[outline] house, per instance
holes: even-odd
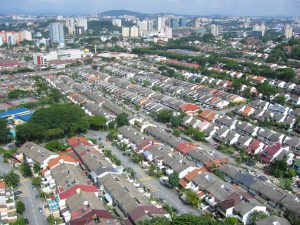
[[[200,110],[200,107],[194,104],[190,103],[186,103],[184,104],[183,104],[179,106],[179,110],[183,111],[184,112],[189,115],[193,115],[194,114]]]
[[[234,131],[229,131],[225,137],[224,139],[227,145],[228,144],[232,145],[235,144],[237,142],[240,135],[236,132]]]
[[[285,147],[284,149],[280,143],[274,143],[273,145],[269,145],[264,148],[259,155],[261,160],[265,163],[268,164],[275,160],[281,153],[283,151],[287,150]]]
[[[291,225],[289,221],[285,218],[271,215],[266,218],[258,220],[253,224],[255,225]]]
[[[221,127],[223,126],[226,127],[231,130],[234,129],[237,122],[238,121],[233,118],[229,117],[225,115],[223,116],[222,116],[218,118],[215,120],[215,124]]]
[[[245,135],[246,136],[240,135],[238,138],[237,142],[235,143],[238,148],[243,150],[249,147],[250,144],[252,140],[252,137]]]
[[[198,115],[199,119],[208,121],[209,122],[214,122],[215,120],[218,116],[219,115],[215,112],[207,109],[207,110],[202,111],[199,115],[199,117]]]
[[[32,167],[35,163],[39,164],[44,170],[47,166],[49,161],[59,156],[59,155],[53,152],[49,151],[49,150],[38,145],[32,142],[26,142],[18,149],[16,154],[15,157],[20,161],[26,160],[29,163]]]
[[[246,106],[242,107],[239,111],[240,114],[245,117],[248,117],[254,113],[255,109],[253,107],[249,106]]]
[[[8,188],[4,180],[0,180],[0,224],[8,224],[15,223],[18,218],[17,217],[16,204],[15,200],[16,201],[13,190],[9,187]]]
[[[293,152],[298,155],[300,155],[300,139],[297,137],[287,137],[284,141],[284,145],[289,147],[289,150]]]
[[[222,143],[226,143],[226,142],[225,138],[230,131],[227,127],[222,127],[216,131],[213,137],[218,141]]]
[[[108,205],[114,205],[120,216],[125,223],[129,225],[132,224],[137,224],[141,221],[153,217],[164,217],[169,215],[161,208],[159,208],[152,204],[150,202],[145,196],[145,195],[138,190],[133,184],[129,182],[127,177],[124,175],[111,175],[109,174],[103,177],[98,178],[98,183],[100,187],[100,194],[105,202],[106,201]]]
[[[253,155],[255,155],[262,151],[265,145],[265,144],[257,139],[253,139],[250,143],[248,147],[246,149],[247,153]]]
[[[191,116],[187,116],[183,118],[183,123],[182,121],[183,126],[188,127],[190,127],[197,128],[201,122],[201,121],[196,118],[198,117]]]
[[[223,165],[217,169],[224,174],[224,179],[230,182],[235,182],[241,185],[247,189],[249,193],[253,195],[255,198],[260,199],[261,202],[267,204],[267,203],[271,206],[275,208],[279,208],[285,211],[290,210],[295,213],[299,216],[300,214],[300,207],[299,200],[297,196],[286,191],[274,185],[259,179],[256,177],[251,175],[244,172],[241,172],[233,166],[229,165]]]
[[[206,135],[208,138],[212,138],[215,134],[216,132],[219,128],[219,127],[213,124],[211,124],[205,131]]]
[[[238,193],[235,192],[230,195],[223,201],[219,202],[217,205],[217,211],[218,211],[226,217],[235,217],[239,219],[243,224],[247,224],[250,223],[249,218],[252,212],[257,211],[263,212],[266,213],[266,206],[265,206],[260,203],[252,196],[246,192],[242,192]]]

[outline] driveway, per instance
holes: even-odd
[[[86,136],[89,138],[93,138],[99,140],[101,137],[101,142],[111,150],[121,162],[123,167],[127,168],[129,167],[133,169],[136,173],[136,179],[141,183],[147,187],[155,198],[160,198],[165,200],[168,204],[177,208],[180,214],[188,213],[197,215],[201,214],[201,210],[191,207],[185,204],[179,199],[179,195],[172,189],[167,188],[160,183],[158,179],[148,176],[147,171],[143,169],[137,164],[132,161],[128,156],[124,156],[122,152],[114,146],[112,146],[110,142],[106,141],[105,132],[92,131],[88,131]]]
[[[19,190],[23,192],[19,196],[20,200],[25,204],[26,209],[23,215],[24,217],[28,219],[30,225],[48,225],[47,219],[45,215],[41,212],[39,212],[39,207],[43,205],[43,204],[40,199],[36,199],[36,196],[40,194],[38,190],[33,190],[32,183],[31,185],[31,180],[28,178],[24,178],[20,173],[20,172],[16,170],[15,172],[19,175],[20,175],[20,184],[15,190],[15,191]],[[6,163],[3,163],[3,159],[1,154],[0,157],[0,169],[1,173],[5,174],[14,168],[12,166]]]

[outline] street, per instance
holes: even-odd
[[[20,200],[25,204],[26,209],[23,215],[24,218],[28,219],[30,225],[48,225],[47,219],[43,212],[40,212],[38,208],[43,205],[42,201],[38,198],[37,200],[35,196],[39,195],[39,191],[38,190],[34,190],[32,186],[31,181],[29,178],[25,178],[21,175],[19,171],[15,170],[15,171],[20,177],[20,183],[19,187],[16,188],[15,191],[22,191],[22,194],[19,195]],[[2,174],[5,174],[14,168],[12,166],[8,164],[3,162],[3,158],[1,154],[0,157],[0,170]]]
[[[106,141],[106,137],[105,132],[93,131],[89,130],[86,136],[89,138],[97,139],[101,138],[100,144],[101,142],[112,151],[121,162],[123,167],[128,168],[133,168],[136,173],[136,179],[141,183],[147,187],[155,198],[160,199],[164,199],[168,204],[173,206],[177,208],[180,214],[190,213],[197,215],[201,214],[201,210],[197,209],[185,204],[179,199],[179,195],[172,189],[166,187],[161,184],[157,178],[152,177],[148,176],[147,172],[141,168],[138,164],[134,163],[128,156],[124,156],[122,152],[114,146],[112,146],[110,142]]]

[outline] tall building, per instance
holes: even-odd
[[[217,25],[213,24],[210,26],[210,32],[213,36],[217,37],[219,34],[219,29]]]
[[[85,17],[77,17],[79,18],[75,18],[75,21],[76,27],[83,27],[85,32],[87,31],[88,27],[87,18]]]
[[[201,18],[195,18],[194,24],[195,28],[200,28],[201,26]]]
[[[164,28],[165,37],[168,38],[172,38],[173,37],[172,28],[167,26]]]
[[[157,30],[160,31],[164,29],[166,25],[166,21],[165,17],[158,17],[157,22]]]
[[[86,32],[88,28],[87,18],[85,17],[78,17],[76,18],[68,18],[65,20],[66,24],[67,29],[68,27],[68,32],[69,34],[73,34],[76,33],[76,29],[79,28],[82,33]]]
[[[141,21],[138,22],[139,32],[142,33],[146,31],[148,31],[148,22],[145,20]]]
[[[52,43],[64,44],[64,35],[63,24],[61,23],[52,23],[49,25],[50,37],[51,43],[54,44]]]
[[[293,29],[290,25],[286,25],[288,26],[285,26],[283,31],[285,38],[289,39],[290,38],[293,36]]]
[[[175,29],[179,27],[179,22],[178,18],[172,18],[171,21],[171,26],[174,30]]]
[[[126,37],[125,38],[130,36],[130,28],[128,27],[122,27],[122,37]]]
[[[31,41],[32,39],[32,33],[29,31],[23,30],[25,31],[14,32],[16,31],[4,31],[0,32],[0,36],[2,40],[2,42],[10,45],[14,45],[19,43],[23,41],[23,40],[27,40]]]
[[[264,36],[266,29],[266,27],[264,23],[260,24],[262,25],[256,24],[253,26],[253,32],[251,33],[260,32],[261,32],[261,36]]]
[[[75,32],[75,19],[73,18],[70,18],[66,19],[66,26],[68,30],[69,35],[70,34],[74,34]]]
[[[24,31],[21,32],[22,39],[25,40],[32,41],[32,33],[29,31],[24,30]]]
[[[112,25],[115,26],[121,27],[122,25],[122,20],[120,19],[113,19],[112,21]]]
[[[148,20],[147,25],[147,31],[153,31],[154,29],[154,24],[153,20]]]
[[[179,21],[179,26],[182,27],[186,27],[188,23],[188,20],[185,18],[180,18]]]
[[[136,26],[132,26],[130,29],[130,37],[138,37],[139,35],[139,28]]]

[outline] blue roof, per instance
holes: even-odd
[[[9,110],[8,111],[0,113],[0,117],[1,119],[5,118],[19,114],[27,112],[29,112],[29,109],[25,108],[19,108],[15,109]]]
[[[22,121],[28,122],[32,116],[32,113],[27,113],[29,114],[21,115],[16,116],[17,119],[24,120]]]

